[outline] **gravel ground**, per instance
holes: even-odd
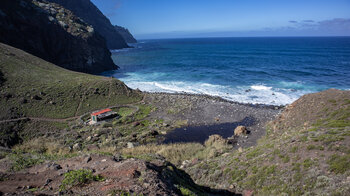
[[[256,142],[261,136],[265,134],[265,124],[269,121],[273,120],[281,111],[282,107],[278,106],[262,105],[245,104],[227,101],[220,98],[203,95],[183,94],[151,93],[147,93],[145,100],[146,103],[157,107],[157,110],[151,114],[151,118],[162,119],[169,124],[176,124],[177,121],[183,121],[188,122],[182,127],[176,129],[165,135],[164,143],[179,142],[198,142],[202,143],[211,135],[218,134],[226,138],[232,136],[236,127],[240,125],[246,126],[251,133],[246,136],[240,137],[237,144],[234,144],[238,147],[248,147],[256,144]]]

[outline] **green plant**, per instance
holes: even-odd
[[[307,159],[305,159],[302,164],[303,164],[303,165],[305,169],[309,168],[313,165],[313,161],[309,158]]]
[[[32,157],[28,155],[25,155],[20,153],[16,153],[11,155],[10,154],[10,158],[13,162],[12,165],[11,170],[15,171],[19,171],[23,169],[28,168],[32,166],[43,162],[44,160],[39,157],[35,158]]]
[[[292,153],[296,153],[298,150],[298,146],[293,146],[290,151]]]
[[[349,154],[344,156],[339,156],[341,155],[333,154],[328,161],[330,171],[334,172],[338,174],[342,174],[346,172],[346,171],[350,169],[350,156]]]
[[[179,188],[181,192],[182,195],[185,196],[196,196],[196,194],[192,192],[192,191],[187,188],[180,186],[180,188]]]
[[[72,187],[85,184],[90,182],[93,181],[104,181],[104,178],[100,175],[93,175],[91,170],[81,169],[77,170],[70,171],[64,174],[64,178],[60,186],[60,190],[66,190]]]

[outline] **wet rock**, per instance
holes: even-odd
[[[234,133],[235,136],[239,136],[245,134],[249,133],[248,132],[245,126],[239,126],[235,128]]]

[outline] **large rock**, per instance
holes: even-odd
[[[94,28],[86,23],[76,16],[70,11],[57,4],[51,3],[41,0],[2,0],[0,4],[0,42],[2,42],[25,51],[57,65],[71,70],[92,73],[97,73],[118,68],[111,59],[111,54],[107,47],[105,39],[96,32]]]
[[[71,10],[74,14],[82,19],[87,23],[93,26],[94,29],[106,39],[108,48],[111,49],[116,49],[127,48],[128,46],[125,41],[123,37],[119,34],[106,16],[104,16],[102,12],[89,0],[47,0],[61,5],[67,9]]]
[[[225,145],[227,142],[228,141],[221,136],[217,134],[213,134],[215,135],[210,135],[208,139],[205,142],[205,146],[212,146],[216,144],[221,145]]]
[[[247,134],[248,132],[245,126],[237,126],[234,131],[234,135],[237,136],[244,135],[242,134]]]

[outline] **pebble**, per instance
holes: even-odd
[[[127,143],[127,148],[134,148],[134,144],[130,142]]]
[[[84,161],[85,163],[89,163],[92,159],[91,156],[89,156],[85,158]]]

